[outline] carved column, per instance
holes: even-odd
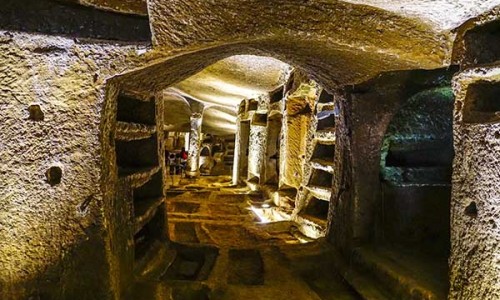
[[[200,175],[199,168],[200,148],[201,142],[202,114],[200,113],[193,113],[190,118],[190,123],[191,127],[189,139],[188,160],[187,159],[186,175],[189,177],[197,177]]]

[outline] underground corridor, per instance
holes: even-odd
[[[0,120],[0,300],[54,300],[77,299],[212,300],[461,299],[500,299],[500,173],[498,169],[500,144],[500,2],[496,0],[420,0],[202,1],[180,0],[7,0],[0,8]]]

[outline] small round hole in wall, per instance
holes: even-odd
[[[62,178],[62,169],[59,167],[54,166],[54,167],[49,168],[46,173],[46,179],[48,183],[52,186],[56,185],[60,183]]]
[[[478,214],[477,206],[475,202],[473,201],[466,207],[464,212],[467,216],[475,218]]]
[[[33,104],[35,105],[31,105],[28,107],[29,115],[29,120],[38,121],[43,121],[44,119],[44,114],[42,110],[41,109],[40,105]]]

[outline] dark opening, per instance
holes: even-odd
[[[127,96],[121,94],[118,98],[117,117],[117,121],[133,123],[152,125],[156,125],[155,116],[155,101],[152,100],[148,101],[144,101]]]
[[[41,109],[40,105],[31,105],[28,107],[29,115],[29,120],[38,121],[43,121],[44,119],[44,114],[42,110]]]
[[[318,120],[317,129],[318,131],[327,130],[334,130],[335,126],[335,116],[332,111],[325,111],[318,114]]]
[[[252,99],[248,101],[248,109],[246,110],[250,111],[254,111],[258,109],[258,101],[253,99]]]
[[[335,148],[335,145],[320,144],[318,143],[315,148],[313,154],[310,160],[319,159],[327,161],[332,162],[334,161]]]
[[[150,138],[141,140],[125,141],[115,141],[117,164],[119,168],[120,175],[127,175],[131,172],[133,172],[137,169],[154,167],[158,166],[157,143],[156,135],[154,135]]]
[[[164,236],[163,229],[165,225],[165,204],[162,204],[158,209],[156,213],[152,219],[138,232],[134,236],[134,241],[135,249],[134,256],[137,261],[143,258],[154,245],[154,243],[162,240]]]
[[[466,60],[471,64],[483,64],[492,63],[500,60],[500,38],[500,20],[495,20],[495,21],[487,23],[467,32],[464,37],[466,52]]]
[[[52,186],[54,186],[60,183],[62,178],[62,171],[60,167],[52,167],[48,169],[46,173],[46,179],[48,183]]]
[[[278,102],[282,100],[284,95],[284,88],[282,85],[278,90],[274,91],[271,95],[270,103],[273,103]]]
[[[162,172],[157,172],[149,181],[140,187],[133,190],[133,194],[134,202],[137,203],[148,199],[155,198],[163,196],[163,179]]]
[[[333,95],[329,94],[326,90],[323,90],[320,95],[318,102],[319,103],[323,103],[321,104],[327,103],[331,103],[335,100],[334,99]]]
[[[474,217],[473,218],[477,217],[478,213],[477,206],[475,202],[471,202],[466,208],[465,210],[465,214],[470,217]]]
[[[267,119],[268,115],[267,114],[255,113],[252,120],[252,125],[257,125],[266,126],[267,124]]]
[[[311,175],[311,177],[309,181],[309,186],[316,186],[328,188],[331,188],[332,186],[333,175],[332,174],[322,170],[316,169],[314,169]]]
[[[204,147],[201,151],[200,156],[207,157],[211,156],[210,155],[210,151],[208,147]]]
[[[463,115],[463,121],[469,123],[477,123],[500,122],[500,83],[496,82],[490,82],[482,81],[477,83],[473,84],[468,87]]]
[[[381,202],[379,206],[379,226],[375,232],[385,245],[402,247],[418,257],[432,255],[445,265],[449,250],[451,186],[452,163],[454,155],[453,144],[453,118],[454,96],[450,86],[446,86],[422,91],[409,99],[394,116],[388,128],[384,138],[381,161]]]
[[[308,216],[324,220],[328,219],[329,202],[314,197],[309,200],[307,207],[303,210],[303,215]]]
[[[286,85],[285,91],[284,91],[285,93],[292,90],[293,88],[294,81],[295,75],[295,73],[292,73],[290,76]]]

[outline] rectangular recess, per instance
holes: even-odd
[[[312,160],[317,159],[325,160],[326,161],[332,162],[334,161],[335,149],[335,145],[322,144],[318,143],[315,148],[313,152],[313,154],[311,158]]]
[[[122,94],[118,97],[117,106],[117,121],[150,125],[156,125],[156,117],[155,115],[156,111],[155,102],[154,100],[146,101],[141,100],[130,97]]]
[[[308,185],[313,186],[317,186],[321,187],[330,188],[332,187],[333,176],[334,175],[323,170],[317,169],[313,169],[312,172]]]
[[[145,168],[153,167],[158,165],[158,154],[157,137],[155,133],[151,138],[141,140],[125,141],[115,141],[116,158],[118,167],[126,169]]]
[[[500,82],[479,81],[468,86],[463,114],[463,121],[467,123],[487,123],[500,122]]]
[[[303,210],[302,214],[316,218],[324,220],[328,219],[329,202],[313,197],[309,200],[307,207]]]

